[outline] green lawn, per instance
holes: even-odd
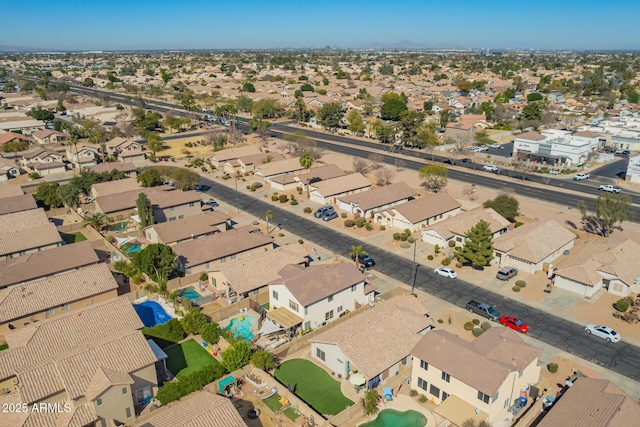
[[[293,421],[294,421],[301,416],[299,415],[292,410],[294,409],[288,408],[284,411],[283,412],[285,416],[286,416]]]
[[[177,378],[181,378],[193,372],[203,368],[209,365],[215,365],[220,363],[211,355],[198,343],[195,340],[191,339],[180,344],[163,349],[168,356],[167,367],[170,372],[174,374]]]
[[[322,414],[333,415],[338,414],[348,406],[355,404],[343,395],[340,390],[340,383],[332,378],[326,371],[310,361],[302,359],[293,359],[283,363],[275,370],[274,375],[277,380],[286,387],[289,385],[295,390],[295,394],[303,400],[316,411]]]
[[[79,242],[86,241],[87,239],[81,232],[78,232],[74,233],[69,233],[71,234],[64,233],[60,233],[63,240],[66,244],[78,243]]]
[[[268,398],[262,400],[266,405],[268,407],[275,413],[280,410],[283,405],[278,400],[282,397],[277,393],[276,393]]]
[[[0,347],[0,351],[7,349],[8,349],[8,344],[4,343],[6,344],[1,344]]]

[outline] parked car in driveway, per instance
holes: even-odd
[[[214,200],[212,199],[210,200],[201,202],[204,204],[202,205],[207,205],[213,207],[218,207],[218,203]]]
[[[572,178],[575,180],[585,180],[591,177],[589,176],[591,175],[584,173],[578,173]]]
[[[604,339],[609,342],[617,342],[621,340],[621,335],[611,328],[604,325],[599,326],[594,324],[588,324],[583,328],[587,333],[598,337]]]
[[[519,332],[524,333],[528,333],[529,329],[527,325],[516,317],[504,315],[500,317],[499,323],[507,327]]]
[[[457,274],[453,269],[445,267],[439,267],[434,270],[434,274],[435,273],[439,275],[453,279],[457,278]]]
[[[496,172],[500,169],[497,166],[493,165],[484,165],[483,168],[484,171],[492,172]]]
[[[472,312],[474,312],[491,320],[496,321],[502,316],[494,307],[489,304],[485,303],[481,303],[477,301],[471,300],[466,305],[466,309]]]
[[[505,281],[517,275],[518,271],[516,268],[512,267],[503,267],[497,272],[496,276],[499,280],[503,280]]]
[[[322,217],[323,222],[324,221],[329,221],[333,219],[338,218],[338,213],[333,210],[332,210],[328,212]]]
[[[334,211],[334,208],[331,206],[324,206],[319,208],[315,211],[314,216],[316,218],[321,218],[328,213]]]

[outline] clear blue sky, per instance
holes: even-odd
[[[254,0],[236,1],[202,0],[171,1],[163,0],[69,0],[55,1],[32,0],[28,1],[11,1],[3,9],[5,15],[0,26],[0,44],[64,50],[185,49],[300,47],[316,47],[330,45],[345,47],[360,47],[374,42],[393,43],[403,40],[428,44],[449,43],[475,48],[640,49],[640,0],[597,1],[591,0],[410,0],[400,1],[358,0],[282,1]]]

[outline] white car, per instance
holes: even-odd
[[[616,194],[621,192],[621,189],[616,187],[612,185],[601,185],[599,188],[600,191],[603,191],[612,193],[616,193]]]
[[[483,168],[484,171],[493,172],[498,172],[498,167],[494,165],[484,165]]]
[[[591,175],[584,173],[578,173],[572,178],[575,180],[585,180],[591,177],[589,176]]]
[[[435,273],[439,275],[453,279],[457,278],[457,273],[452,269],[444,267],[439,267],[434,270],[434,274]]]
[[[587,324],[583,329],[588,333],[606,340],[610,342],[617,342],[621,340],[621,335],[611,328],[604,325],[599,326],[594,324]]]
[[[488,151],[489,147],[485,145],[482,145],[477,147],[477,151],[482,152]]]
[[[499,149],[501,148],[501,145],[497,143],[494,143],[489,145],[490,148]]]

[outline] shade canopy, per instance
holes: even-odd
[[[350,376],[349,380],[353,385],[360,386],[364,385],[366,383],[366,379],[364,375],[360,373],[355,373]]]
[[[267,335],[276,332],[283,330],[280,326],[269,319],[267,317],[263,323],[262,327],[260,329],[259,334],[263,335]]]

